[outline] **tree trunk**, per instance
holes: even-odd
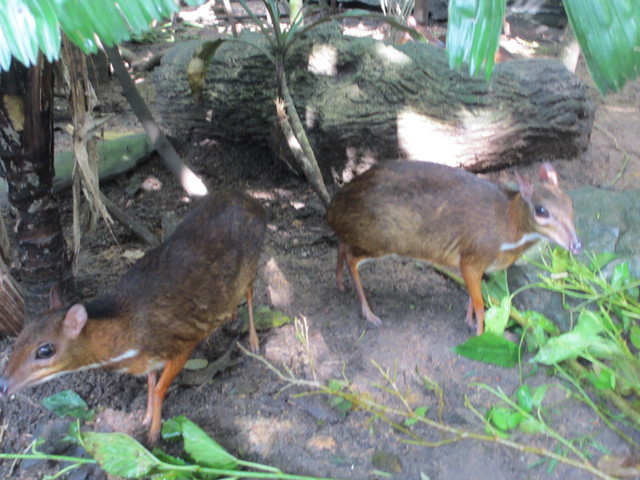
[[[542,59],[508,61],[497,65],[490,82],[449,69],[444,51],[435,46],[414,42],[394,47],[372,39],[343,36],[336,27],[312,29],[289,50],[286,67],[291,94],[302,119],[324,175],[343,182],[363,164],[389,158],[407,158],[432,161],[477,170],[493,169],[522,162],[554,158],[573,158],[588,146],[595,107],[587,98],[587,87],[558,62]],[[219,47],[209,66],[202,104],[193,105],[185,75],[187,62],[200,42],[177,46],[166,55],[153,77],[156,93],[156,108],[166,130],[172,137],[194,141],[208,137],[269,145],[280,155],[281,149],[276,133],[275,92],[275,69],[265,56],[245,43],[229,41]],[[244,41],[265,44],[260,34],[243,34]]]
[[[17,217],[16,231],[18,256],[20,264],[19,280],[24,290],[27,318],[32,318],[48,307],[49,291],[54,284],[60,284],[61,291],[68,294],[73,291],[73,277],[60,222],[57,198],[52,194],[53,166],[53,124],[52,120],[53,104],[53,80],[52,65],[40,59],[40,64],[28,69],[14,59],[11,70],[0,73],[0,156],[4,164],[9,190],[9,200]]]

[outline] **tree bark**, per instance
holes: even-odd
[[[8,198],[17,217],[16,231],[18,256],[20,264],[19,279],[24,291],[27,319],[32,318],[48,307],[49,291],[53,285],[59,284],[62,292],[68,294],[73,292],[73,276],[60,221],[57,198],[52,194],[53,164],[53,78],[52,65],[41,58],[39,64],[28,69],[14,59],[11,69],[0,74],[0,156],[4,164],[9,189]]]
[[[337,182],[347,180],[365,164],[388,158],[405,158],[433,161],[475,170],[495,169],[522,162],[554,158],[574,158],[588,146],[595,106],[587,97],[587,86],[557,62],[543,59],[515,60],[497,65],[490,82],[449,69],[444,50],[430,45],[414,42],[398,46],[390,46],[372,39],[343,36],[336,27],[311,29],[288,53],[286,67],[290,90],[326,179],[332,175]],[[230,41],[219,47],[209,67],[202,104],[193,105],[185,73],[186,64],[199,42],[177,46],[166,55],[153,77],[156,93],[155,107],[166,131],[173,137],[193,141],[208,137],[269,145],[278,155],[282,152],[277,134],[277,121],[273,100],[276,94],[275,71],[272,64],[257,50],[244,43]],[[243,34],[244,41],[265,44],[260,34]]]

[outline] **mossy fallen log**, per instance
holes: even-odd
[[[326,180],[332,175],[337,182],[345,180],[364,163],[390,158],[406,158],[434,161],[475,170],[487,170],[535,160],[576,157],[588,146],[594,114],[594,106],[587,96],[587,86],[557,62],[549,59],[513,60],[497,65],[490,82],[449,69],[444,51],[431,45],[415,42],[393,47],[372,39],[343,36],[335,25],[312,30],[295,44],[287,56],[286,69],[289,86]],[[276,126],[274,67],[265,56],[245,43],[227,41],[219,48],[209,67],[201,104],[194,105],[186,79],[186,64],[201,41],[179,45],[167,54],[153,76],[156,113],[168,133],[175,138],[194,141],[209,138],[268,145],[278,154],[282,154]],[[247,33],[245,39],[250,42],[264,42],[260,34]]]

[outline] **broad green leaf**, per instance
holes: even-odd
[[[230,454],[221,446],[204,432],[201,428],[184,416],[179,416],[166,421],[163,426],[162,433],[163,438],[174,438],[178,431],[182,436],[184,444],[184,449],[196,463],[208,467],[229,470],[233,470],[237,468],[238,464],[238,460]]]
[[[525,417],[522,421],[518,426],[519,430],[520,430],[526,433],[533,434],[537,434],[544,433],[545,429],[542,423],[536,419],[529,417]]]
[[[42,51],[49,61],[59,58],[62,30],[70,40],[86,53],[96,52],[98,45],[96,35],[104,45],[113,45],[129,39],[132,34],[139,34],[149,29],[152,21],[167,18],[179,10],[179,0],[128,0],[124,2],[116,0],[0,0],[0,70],[9,70],[12,56],[28,67],[36,62],[38,50]],[[186,3],[193,6],[201,4],[205,0],[190,0]]]
[[[34,34],[36,26],[36,20],[31,10],[20,0],[2,0],[0,15],[0,28],[4,33],[10,51],[19,61],[26,65],[30,65],[36,62],[38,48],[36,36]]]
[[[490,297],[503,299],[505,296],[509,296],[509,291],[507,275],[506,270],[494,272],[490,275],[490,277],[488,281],[483,282],[483,289],[486,289],[486,291]]]
[[[504,18],[505,0],[450,0],[449,5],[448,28],[446,45],[450,68],[460,68],[464,62],[468,65],[470,75],[485,73],[486,80],[490,78],[494,63],[494,57],[498,47],[499,38]]]
[[[487,417],[488,421],[497,428],[505,432],[512,430],[521,422],[524,417],[522,415],[510,408],[502,407],[492,407]]]
[[[519,412],[515,411],[513,411],[512,416],[511,414],[508,418],[508,426],[509,430],[513,430],[519,426],[526,418],[526,416]]]
[[[48,61],[51,62],[58,58],[61,42],[61,35],[57,16],[50,0],[24,0],[25,5],[30,9],[34,16],[36,25],[35,29],[35,33],[39,47]]]
[[[329,390],[339,392],[337,391],[341,391],[348,386],[348,382],[344,380],[334,379],[330,379],[327,386],[328,386]]]
[[[573,359],[584,353],[591,342],[590,338],[584,335],[573,332],[569,332],[549,339],[531,361],[548,365],[560,362],[569,359]]]
[[[122,12],[124,17],[130,25],[133,35],[138,35],[148,30],[154,18],[136,2],[120,2],[119,7]]]
[[[12,53],[9,44],[8,38],[5,34],[5,30],[0,26],[0,70],[9,70],[11,65]],[[11,33],[7,31],[7,34]],[[7,1],[5,0],[0,0],[1,1]]]
[[[640,3],[636,0],[564,0],[563,2],[569,21],[579,43],[589,71],[595,84],[601,94],[619,90],[627,80],[636,78],[640,72],[640,21]]]
[[[582,310],[577,323],[574,328],[573,332],[579,335],[582,335],[588,339],[590,337],[595,337],[603,331],[604,329],[602,317],[598,313],[587,310]]]
[[[511,297],[507,295],[502,298],[499,306],[492,306],[486,311],[485,320],[485,331],[499,335],[503,334],[509,320],[511,308]]]
[[[261,305],[254,309],[254,320],[257,331],[265,331],[283,326],[292,322],[292,319],[279,310],[272,309],[265,305]],[[242,307],[239,311],[239,315],[243,322],[240,331],[244,333],[248,331],[249,322],[247,309]]]
[[[522,316],[526,319],[529,324],[534,324],[531,326],[538,326],[542,328],[542,330],[548,333],[554,334],[558,332],[557,326],[550,320],[546,316],[539,312],[531,310],[526,311],[522,312]]]
[[[428,406],[421,406],[416,408],[413,412],[415,416],[422,418],[424,418],[428,410]],[[404,422],[405,426],[410,426],[416,424],[419,420],[415,418],[407,418]]]
[[[453,351],[462,356],[487,363],[494,364],[508,368],[515,366],[518,362],[518,346],[500,336],[493,333],[485,333],[482,335],[472,337],[464,343],[454,347]]]
[[[616,266],[613,270],[610,281],[611,286],[615,289],[620,289],[626,285],[631,277],[628,262],[622,262]]]
[[[601,359],[610,359],[620,354],[620,348],[614,341],[595,335],[587,334],[577,331],[577,326],[574,331],[566,333],[550,339],[540,350],[531,361],[546,364],[558,363],[568,359],[574,359],[582,355],[589,355]]]
[[[619,257],[619,255],[613,252],[604,252],[600,253],[594,254],[591,262],[589,266],[589,270],[595,273],[599,272],[602,268],[612,261]]]
[[[165,452],[157,447],[152,450],[152,454],[159,460],[165,463],[182,466],[189,465],[186,461],[181,458],[170,455]]]
[[[109,474],[127,478],[141,478],[149,476],[160,462],[136,440],[123,433],[105,433],[87,432],[82,435],[83,444],[88,453],[100,464],[101,468]]]
[[[587,377],[589,380],[597,390],[602,391],[611,390],[615,389],[615,375],[610,371],[606,369],[602,369],[597,375],[591,370],[587,372]]]
[[[536,388],[532,396],[532,405],[536,407],[536,408],[540,408],[542,404],[542,402],[550,385],[546,384],[547,385],[542,385]]]
[[[46,408],[58,416],[62,418],[66,416],[87,420],[92,418],[94,414],[93,410],[89,410],[85,401],[76,393],[70,390],[64,390],[48,397],[44,398],[41,403]]]
[[[570,261],[569,252],[561,247],[553,247],[552,252],[551,273],[554,274],[564,273],[567,271],[568,265]]]
[[[533,409],[533,399],[528,385],[526,384],[520,386],[516,392],[517,403],[525,412],[530,413]]]

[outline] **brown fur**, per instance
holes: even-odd
[[[53,375],[94,366],[123,371],[136,375],[149,374],[149,382],[155,384],[155,371],[165,365],[165,371],[176,370],[170,378],[161,377],[168,386],[198,343],[232,316],[237,306],[248,292],[255,277],[266,226],[265,212],[255,200],[234,192],[225,191],[214,193],[198,202],[167,241],[144,256],[122,277],[112,292],[88,304],[61,308],[54,294],[52,301],[52,309],[39,320],[27,326],[16,340],[13,353],[0,384],[6,395],[26,386],[48,380]],[[56,353],[47,359],[36,359],[37,348],[51,343]],[[133,350],[139,351],[138,355],[105,365],[99,365]],[[150,399],[150,408],[160,409],[164,392],[158,392],[159,406]],[[158,418],[150,436],[157,438],[160,418]],[[147,421],[151,421],[151,412],[147,411]]]
[[[507,251],[501,251],[501,245],[517,242],[526,233],[540,234],[573,251],[581,248],[573,224],[572,202],[558,187],[556,173],[547,163],[540,170],[541,183],[533,184],[518,176],[519,193],[512,192],[463,170],[426,162],[394,162],[374,167],[357,177],[333,197],[326,218],[339,239],[337,278],[338,285],[342,290],[342,267],[346,260],[356,288],[365,318],[375,324],[381,321],[369,310],[356,267],[364,259],[392,254],[422,259],[436,265],[460,269],[470,293],[477,320],[478,333],[482,333],[484,308],[480,291],[482,272],[507,268],[529,247],[536,242],[535,238]],[[541,205],[549,212],[549,218],[538,218],[534,210]],[[471,322],[471,310],[466,319]]]

